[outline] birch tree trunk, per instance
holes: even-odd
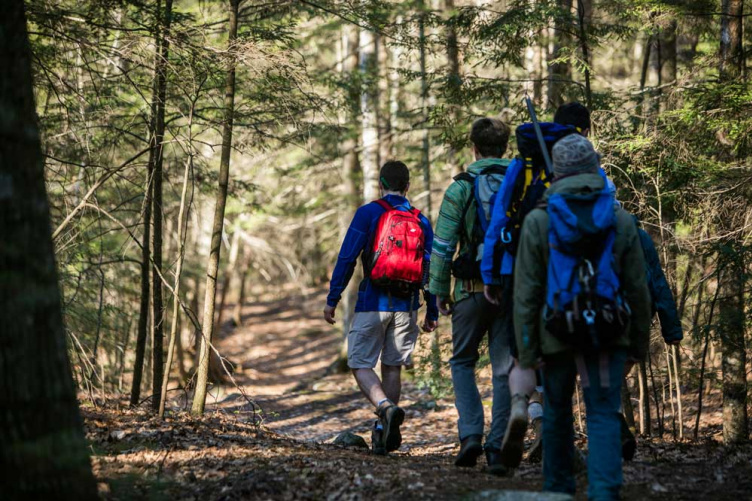
[[[651,410],[646,361],[639,361],[638,379],[640,390],[640,410],[641,434],[649,436],[652,434],[651,419]]]
[[[398,70],[403,62],[404,49],[400,44],[396,44],[391,51],[391,65],[389,73],[390,95],[389,107],[391,127],[393,131],[399,132],[401,123],[401,110],[404,99],[404,91]],[[399,148],[400,143],[393,140],[393,149],[395,157],[398,158],[402,155],[404,149]],[[403,16],[397,16],[396,24],[401,25],[404,21]]]
[[[0,344],[2,351],[0,358],[0,445],[0,468],[4,479],[2,493],[3,499],[64,499],[87,500],[98,499],[77,402],[67,350],[45,184],[44,167],[32,85],[31,58],[23,0],[4,1],[3,14],[0,18],[0,60],[3,70],[0,75],[0,232],[4,241],[0,248]]]
[[[218,191],[213,223],[211,246],[207,269],[206,287],[196,387],[191,411],[194,416],[203,414],[206,398],[212,337],[214,322],[217,281],[221,247],[224,216],[228,190],[230,160],[232,145],[232,133],[234,109],[236,59],[234,55],[235,48],[234,43],[237,37],[239,0],[229,0],[229,29],[228,50],[230,58],[225,90],[225,105],[222,141],[222,146],[218,185]]]
[[[426,55],[425,10],[425,2],[420,0],[419,7],[421,11],[419,14],[419,44],[420,56],[421,90],[422,145],[421,152],[421,168],[423,175],[423,188],[426,195],[426,209],[424,213],[431,221],[432,217],[430,162],[430,141],[428,123],[428,88]]]
[[[379,149],[377,112],[379,100],[377,79],[378,73],[378,47],[376,36],[370,30],[362,29],[360,33],[359,47],[360,69],[364,84],[361,96],[361,126],[362,156],[361,163],[363,174],[363,192],[364,200],[369,201],[377,199],[379,194],[379,182],[378,178],[379,166]]]
[[[343,154],[342,167],[342,175],[344,191],[344,207],[340,221],[340,239],[343,240],[354,212],[362,203],[358,182],[360,168],[358,154],[359,121],[361,93],[360,88],[355,85],[350,85],[347,100],[349,106],[342,119],[345,125],[345,135],[341,144],[341,150]],[[342,320],[342,344],[339,356],[334,366],[336,372],[347,372],[347,336],[349,332],[357,299],[358,284],[362,276],[358,266],[356,270],[343,294],[340,307],[340,313]],[[342,65],[343,79],[348,79],[351,83],[353,74],[358,70],[359,58],[359,29],[351,25],[344,25],[342,32]]]
[[[389,78],[390,66],[392,57],[390,48],[387,42],[387,37],[379,35],[378,40],[379,47],[378,52],[378,77],[379,99],[378,117],[379,129],[379,164],[382,164],[390,159],[394,158],[394,127],[391,121],[390,105],[391,101],[391,88]]]

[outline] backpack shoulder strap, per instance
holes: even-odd
[[[483,169],[480,173],[480,175],[499,174],[503,175],[506,174],[507,167],[499,164],[495,164],[487,167]]]
[[[379,200],[374,200],[374,202],[380,205],[385,211],[389,211],[393,209],[393,206],[383,199],[377,199]]]
[[[465,181],[470,183],[474,183],[475,176],[467,172],[462,172],[454,176],[453,180],[456,181]]]
[[[456,181],[465,181],[470,183],[470,191],[465,204],[462,210],[460,218],[460,231],[459,235],[461,243],[467,241],[466,234],[466,219],[470,208],[475,200],[475,196],[476,188],[475,184],[476,176],[467,172],[463,172],[452,178]],[[475,228],[471,228],[472,231]]]

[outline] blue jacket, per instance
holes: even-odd
[[[662,269],[658,255],[651,237],[641,228],[637,228],[646,264],[647,279],[651,300],[653,316],[657,311],[660,320],[662,336],[666,342],[679,341],[683,339],[683,331],[673,296]]]
[[[364,250],[370,245],[379,219],[385,211],[379,204],[372,202],[358,208],[346,234],[331,278],[327,304],[333,307],[337,305],[344,290],[352,277],[359,255],[366,274]],[[420,307],[418,290],[411,299],[389,296],[386,291],[372,284],[370,278],[366,277],[360,282],[355,312],[376,311],[413,311]],[[424,268],[425,284],[427,282],[433,239],[433,230],[427,218],[421,214],[420,219],[425,231],[425,261]],[[427,315],[430,320],[438,320],[438,311],[435,296],[424,290],[424,298],[427,304]],[[383,198],[392,206],[402,210],[409,210],[411,206],[406,198],[390,194]]]
[[[493,206],[494,208],[489,226],[485,236],[482,261],[481,262],[481,275],[485,285],[498,284],[498,280],[493,277],[498,274],[505,275],[512,275],[514,270],[514,257],[505,251],[502,257],[500,270],[494,270],[494,250],[501,237],[501,231],[507,225],[509,218],[508,212],[517,177],[524,167],[520,157],[515,157],[507,168],[506,173],[495,199]]]

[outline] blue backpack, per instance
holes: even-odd
[[[534,127],[532,123],[524,123],[517,127],[515,134],[519,154],[513,161],[522,163],[523,167],[514,184],[508,209],[509,220],[501,232],[501,240],[505,250],[512,255],[516,255],[522,224],[526,215],[537,206],[544,192],[550,185],[551,180],[546,173],[544,158]],[[540,126],[544,141],[550,155],[554,144],[563,137],[577,132],[574,127],[548,122],[541,122]]]
[[[584,350],[597,350],[608,346],[625,332],[631,312],[621,292],[620,280],[614,269],[613,249],[616,236],[616,216],[613,195],[606,185],[603,191],[585,194],[571,194],[557,193],[549,197],[546,209],[549,216],[548,238],[549,252],[547,288],[544,318],[547,330],[568,345]]]
[[[469,251],[459,256],[452,264],[452,273],[456,278],[465,279],[481,279],[480,264],[483,254],[484,237],[489,226],[496,199],[496,195],[502,183],[507,170],[506,166],[500,164],[487,166],[477,175],[464,172],[455,176],[454,181],[465,181],[472,184],[473,188],[462,213],[461,222],[462,228],[460,234],[460,241],[467,241],[465,226],[468,212],[474,201],[476,208],[474,222],[469,232],[472,238],[467,242]]]

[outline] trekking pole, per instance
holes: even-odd
[[[550,178],[552,170],[552,164],[550,156],[536,115],[533,103],[528,95],[524,99],[537,137],[543,158],[545,171],[547,177]]]

